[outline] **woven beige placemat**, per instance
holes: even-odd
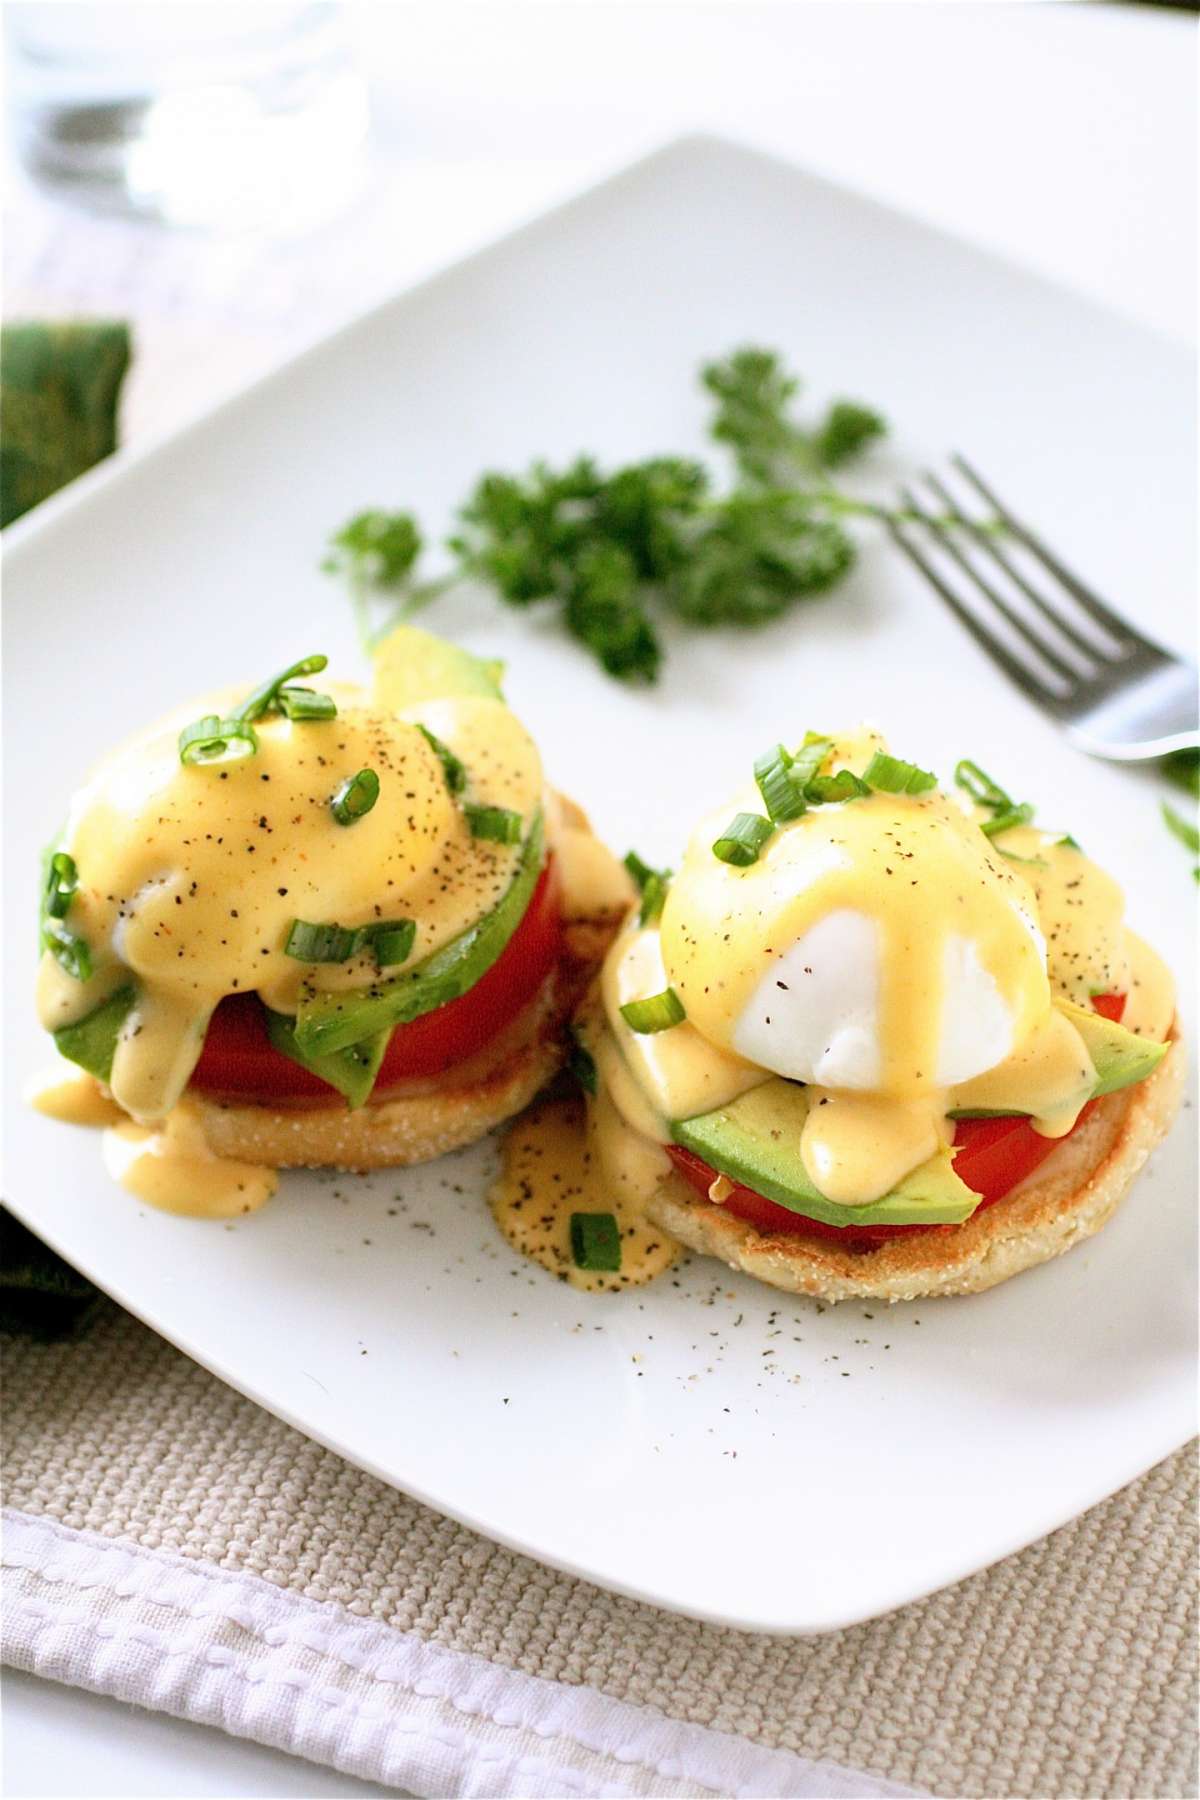
[[[1086,1516],[989,1571],[881,1620],[814,1640],[780,1640],[692,1623],[607,1594],[493,1545],[358,1471],[241,1397],[115,1307],[107,1307],[91,1332],[73,1344],[10,1343],[5,1354],[6,1504],[37,1517],[262,1577],[283,1588],[551,1681],[581,1685],[775,1748],[868,1771],[941,1795],[1182,1796],[1196,1792],[1196,1456],[1185,1449]]]

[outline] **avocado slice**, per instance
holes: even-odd
[[[1079,1032],[1096,1073],[1096,1082],[1090,1097],[1097,1098],[1142,1081],[1158,1066],[1169,1046],[1165,1043],[1138,1036],[1119,1022],[1108,1019],[1091,1009],[1057,997],[1053,1004]],[[949,1114],[953,1119],[997,1116],[1016,1116],[1012,1109],[960,1109]]]
[[[503,699],[500,683],[504,664],[478,657],[456,645],[412,625],[401,625],[387,635],[374,652],[374,696],[379,705],[398,713],[428,700],[463,695],[477,695]]]
[[[305,1053],[296,1041],[295,1019],[265,1007],[268,1038],[275,1049],[340,1092],[353,1110],[365,1104],[373,1089],[391,1034],[388,1029],[327,1055]]]
[[[362,989],[318,994],[301,1002],[295,1024],[295,1042],[305,1057],[325,1057],[419,1017],[456,998],[473,986],[499,957],[527,910],[542,869],[543,823],[539,812],[530,826],[513,881],[494,909],[448,944],[405,973]]]
[[[126,984],[80,1021],[60,1028],[53,1033],[57,1049],[63,1057],[74,1062],[98,1079],[105,1082],[109,1080],[121,1027],[134,1002],[135,988]]]
[[[946,1147],[904,1177],[890,1193],[866,1205],[846,1206],[828,1199],[815,1188],[800,1159],[799,1144],[808,1109],[808,1093],[802,1085],[777,1078],[744,1094],[723,1108],[671,1125],[673,1140],[699,1155],[719,1171],[787,1209],[833,1226],[961,1223],[974,1213],[980,1198],[954,1173],[952,1154]]]
[[[1154,1070],[1167,1052],[1168,1044],[1139,1036],[1117,1021],[1107,1019],[1093,1010],[1059,998],[1055,1004],[1080,1033],[1096,1071],[1097,1080],[1092,1097],[1099,1097],[1144,1080]]]

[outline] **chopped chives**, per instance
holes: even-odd
[[[834,775],[818,775],[808,782],[805,789],[805,797],[812,804],[830,804],[867,796],[871,791],[864,781],[848,769],[841,769]]]
[[[668,890],[671,870],[656,870],[649,866],[635,852],[630,851],[624,859],[624,866],[639,889],[641,900],[638,914],[639,924],[645,926],[656,921],[661,915]]]
[[[43,920],[42,935],[43,948],[51,954],[68,974],[81,982],[87,982],[91,977],[93,970],[90,948],[84,939],[64,924],[59,917],[49,916]]]
[[[179,761],[186,766],[236,761],[255,754],[258,747],[257,735],[249,722],[235,717],[222,719],[215,715],[207,715],[182,729],[178,736]]]
[[[297,960],[312,963],[343,963],[367,948],[371,950],[378,968],[389,967],[404,962],[412,951],[417,926],[413,920],[381,921],[354,928],[343,927],[333,923],[311,923],[294,919],[284,945],[284,953]]]
[[[441,739],[423,725],[418,723],[418,730],[441,763],[447,788],[452,795],[458,795],[466,785],[466,769],[462,762]]]
[[[47,866],[47,877],[43,900],[43,912],[45,916],[60,919],[64,918],[78,887],[78,877],[77,868],[73,858],[65,852],[55,852],[49,858]]]
[[[686,1016],[684,1008],[673,988],[668,987],[660,993],[649,997],[624,1003],[620,1008],[621,1015],[632,1031],[641,1035],[653,1034],[679,1024]]]
[[[640,925],[645,926],[656,922],[661,916],[668,891],[668,880],[669,872],[652,872],[642,892],[638,916]]]
[[[406,961],[412,950],[416,933],[415,921],[406,919],[390,923],[381,923],[364,927],[361,934],[365,942],[372,950],[377,966],[381,968],[391,967]]]
[[[292,922],[284,947],[285,954],[299,961],[311,963],[340,963],[349,960],[360,946],[360,935],[358,930],[333,924],[311,923],[297,919]]]
[[[371,811],[379,797],[380,783],[378,775],[373,769],[364,768],[342,782],[331,797],[330,805],[334,818],[340,825],[349,826]]]
[[[65,851],[50,853],[46,861],[46,872],[40,904],[40,943],[43,950],[51,954],[63,969],[74,978],[82,982],[89,981],[93,971],[91,952],[86,940],[63,923],[78,889],[78,872],[74,859]]]
[[[615,1216],[610,1213],[573,1213],[570,1217],[569,1231],[572,1256],[576,1266],[586,1271],[607,1272],[619,1271],[621,1264],[620,1234]]]
[[[521,814],[501,807],[469,804],[464,806],[463,810],[472,837],[505,845],[515,845],[520,842],[522,825]]]
[[[573,1032],[570,1032],[570,1046],[567,1058],[567,1068],[584,1091],[594,1097],[598,1090],[598,1075],[594,1057]]]
[[[998,812],[990,819],[981,821],[981,830],[990,837],[995,836],[1015,827],[1029,823],[1034,815],[1034,807],[1028,803],[1022,803]]]
[[[1194,854],[1200,851],[1200,831],[1170,805],[1162,802],[1162,812],[1164,821],[1171,833]]]
[[[886,793],[916,795],[936,787],[936,776],[912,763],[894,757],[884,751],[875,751],[861,778],[870,789]]]
[[[781,742],[777,743],[754,762],[754,776],[769,819],[777,825],[789,822],[802,816],[806,809],[802,782],[797,779],[794,772],[794,759]]]
[[[281,687],[277,696],[279,707],[288,719],[295,721],[322,721],[337,717],[337,707],[331,696],[317,692],[305,686],[298,685]]]
[[[976,803],[998,812],[1014,805],[1009,795],[974,762],[964,759],[957,764],[955,771],[955,782],[969,794]]]
[[[280,690],[296,678],[321,672],[327,665],[327,656],[315,654],[301,659],[277,675],[267,680],[252,692],[236,711],[235,718],[245,722],[253,722],[280,705]]]
[[[833,740],[818,732],[808,731],[805,736],[802,746],[793,754],[792,763],[795,779],[804,787],[818,774],[823,764],[834,748]]]
[[[770,821],[757,813],[738,812],[725,831],[712,845],[713,853],[719,860],[735,866],[749,866],[756,861],[762,848],[773,834],[774,828]]]

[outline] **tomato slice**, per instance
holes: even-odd
[[[551,857],[544,868],[525,913],[501,955],[466,994],[394,1031],[377,1077],[376,1092],[409,1078],[439,1074],[472,1055],[500,1033],[533,997],[563,954],[558,873]],[[224,998],[213,1014],[191,1085],[203,1091],[253,1100],[327,1100],[338,1095],[329,1085],[276,1050],[267,1036],[264,1008],[255,995],[237,995]]]
[[[955,1172],[981,1198],[976,1212],[1002,1199],[1051,1154],[1061,1139],[1048,1138],[1036,1132],[1027,1118],[1018,1115],[992,1118],[964,1119],[954,1122]],[[958,1230],[958,1225],[883,1225],[838,1227],[814,1220],[779,1205],[746,1186],[737,1183],[722,1204],[731,1213],[770,1234],[817,1236],[852,1252],[867,1252],[890,1240],[922,1232]],[[671,1144],[667,1151],[680,1174],[704,1197],[718,1172],[693,1152]],[[1093,996],[1093,1008],[1104,1016],[1119,1021],[1125,1006],[1125,995]],[[1073,1131],[1086,1118],[1095,1102],[1090,1102],[1082,1109]]]

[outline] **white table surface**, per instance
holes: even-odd
[[[375,127],[369,183],[353,212],[310,242],[207,242],[89,218],[47,202],[9,165],[5,306],[8,316],[108,309],[135,320],[140,351],[124,414],[125,440],[173,426],[345,316],[672,134],[695,128],[717,129],[769,148],[1037,268],[1157,328],[1194,341],[1196,330],[1195,25],[1188,15],[1135,6],[863,3],[620,4],[572,0],[468,6],[422,2],[352,8],[352,26],[374,81]],[[303,1761],[196,1726],[9,1672],[4,1683],[3,1791],[9,1796],[309,1796],[382,1792]]]

